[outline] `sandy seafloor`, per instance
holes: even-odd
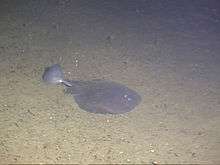
[[[0,163],[132,163],[220,163],[220,20],[220,2],[204,0],[168,1],[128,0],[119,1],[115,0],[49,1],[13,1],[1,0],[0,5]],[[71,96],[65,94],[62,86],[44,84],[41,79],[44,68],[58,62],[63,68],[66,78],[78,80],[105,79],[119,82],[137,91],[142,96],[142,103],[131,112],[121,115],[105,115],[89,113],[79,108]]]

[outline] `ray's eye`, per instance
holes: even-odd
[[[124,98],[129,101],[132,100],[130,97],[128,97],[127,93],[126,95],[125,93]]]

